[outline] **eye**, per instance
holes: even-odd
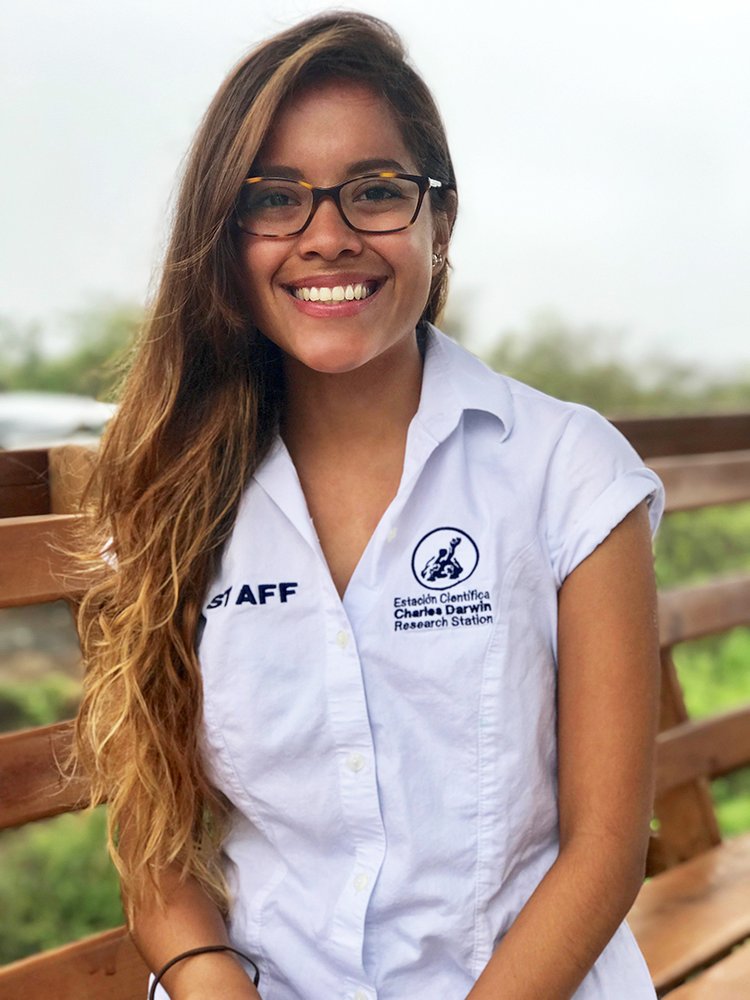
[[[385,181],[381,179],[375,179],[359,183],[352,193],[352,200],[356,202],[380,202],[404,198],[404,193],[399,184],[393,181]]]
[[[299,188],[291,182],[284,183],[264,181],[253,184],[246,184],[242,192],[241,201],[241,210],[247,212],[270,212],[287,209],[297,208],[302,204],[303,196]]]
[[[278,207],[286,207],[294,202],[287,192],[279,191],[272,191],[264,194],[255,201],[256,205],[269,208]]]

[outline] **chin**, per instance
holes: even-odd
[[[383,352],[371,345],[367,345],[365,335],[338,336],[329,334],[319,337],[310,337],[302,344],[282,348],[290,359],[309,369],[322,374],[341,374],[353,371],[367,365]]]
[[[296,362],[313,371],[323,374],[344,374],[361,368],[374,358],[359,351],[323,350],[315,352],[308,352],[293,356]]]

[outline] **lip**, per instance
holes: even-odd
[[[386,280],[384,276],[370,273],[356,272],[342,272],[331,274],[314,274],[283,283],[284,289],[291,289],[305,287],[335,287],[340,285],[374,283],[381,287]]]

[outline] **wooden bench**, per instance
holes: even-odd
[[[75,601],[75,583],[63,551],[71,541],[77,499],[87,475],[93,453],[79,446],[63,446],[46,450],[0,452],[0,608],[34,604],[61,599]],[[0,998],[10,1000],[146,1000],[148,973],[124,926],[0,967]],[[55,763],[70,743],[71,723],[64,723],[0,735],[0,830],[83,808],[88,803],[85,781],[67,785],[60,777]]]
[[[750,764],[750,705],[701,721],[689,720],[670,652],[676,644],[750,623],[750,574],[659,594],[662,678],[661,730],[657,743],[657,780],[655,812],[660,828],[652,835],[647,880],[629,917],[660,996],[675,1000],[735,1000],[750,993],[750,833],[722,843],[710,793],[709,780]],[[87,463],[86,453],[76,446],[45,451],[0,453],[0,608],[74,597],[57,543],[66,541],[74,518],[74,504]],[[669,512],[750,499],[750,414],[736,416],[617,421],[618,425],[666,482]],[[123,927],[0,968],[0,997],[7,1000],[54,996],[60,1000],[144,1000],[148,973]],[[64,787],[53,763],[70,738],[69,722],[0,736],[0,830],[80,808],[86,803],[85,783]]]
[[[628,919],[647,960],[658,994],[674,1000],[737,1000],[750,996],[750,833],[722,842],[710,790],[710,780],[750,765],[750,704],[697,722],[689,719],[671,653],[674,645],[750,623],[750,575],[739,575],[701,585],[660,592],[659,609],[662,681],[660,731],[657,741],[657,775],[654,813],[659,825],[650,845],[647,873],[652,877],[644,885]],[[725,417],[622,421],[617,424],[665,483],[668,512],[750,500],[750,414]]]

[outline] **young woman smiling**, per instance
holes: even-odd
[[[91,772],[95,801],[108,798],[112,848],[136,944],[159,977],[152,994],[174,1000],[321,1000],[653,998],[647,968],[623,919],[641,882],[650,815],[658,669],[650,538],[661,514],[661,485],[608,423],[584,407],[559,402],[490,371],[434,328],[446,294],[448,246],[457,208],[456,183],[439,113],[390,27],[364,14],[338,13],[313,18],[265,42],[234,69],[208,109],[186,168],[163,277],[99,460],[94,581],[80,612],[88,678],[78,721],[78,759]]]

